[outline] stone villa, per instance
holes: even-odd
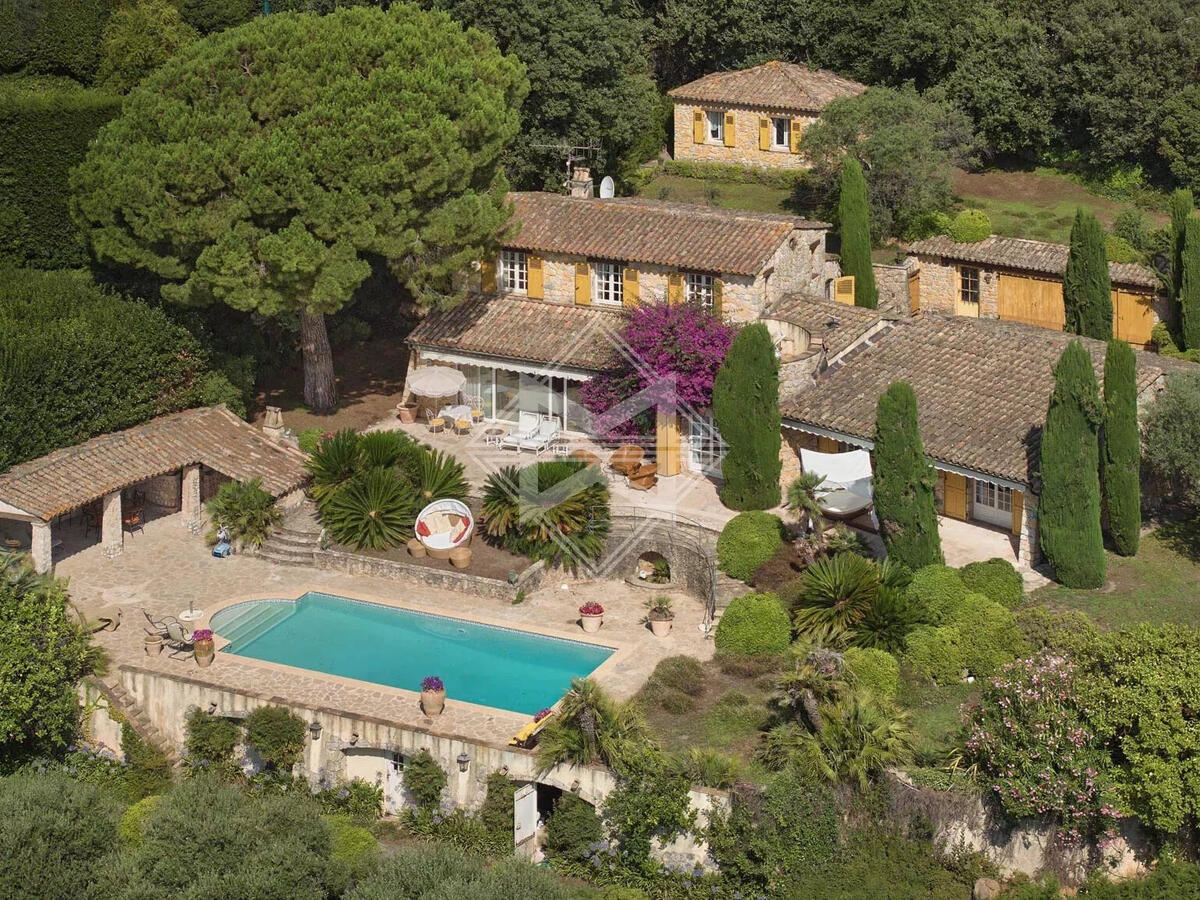
[[[864,92],[867,86],[843,78],[831,72],[791,63],[773,61],[745,70],[711,73],[667,92],[674,102],[674,159],[786,169],[808,168],[808,162],[799,150],[803,131],[830,101]]]

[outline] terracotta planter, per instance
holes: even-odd
[[[446,693],[444,689],[435,691],[421,690],[421,707],[426,716],[438,716],[444,711]]]
[[[163,639],[161,635],[153,635],[147,634],[144,638],[144,650],[147,655],[155,656],[161,653],[163,645]]]
[[[417,404],[413,403],[402,403],[397,406],[398,417],[400,422],[406,424],[411,424],[415,423],[418,410]]]
[[[651,632],[657,637],[665,637],[671,632],[673,624],[673,618],[668,618],[658,619],[650,618],[649,621]]]
[[[599,631],[603,623],[603,613],[594,615],[580,614],[580,620],[583,631],[587,633],[595,633]]]
[[[196,641],[194,645],[194,654],[198,667],[208,667],[213,661],[215,654],[215,647],[212,639]]]

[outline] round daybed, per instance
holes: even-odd
[[[430,557],[438,559],[448,559],[454,549],[468,547],[473,533],[474,525],[472,513],[465,503],[454,499],[440,499],[432,502],[422,509],[416,519],[415,530],[417,539],[427,550]]]
[[[831,519],[843,521],[853,519],[869,510],[873,504],[873,499],[844,488],[839,488],[823,495],[818,498],[818,504],[823,515]]]

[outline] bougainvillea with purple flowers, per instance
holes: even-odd
[[[985,687],[977,704],[968,708],[965,747],[968,760],[977,763],[990,788],[1005,811],[1014,818],[1036,818],[1057,821],[1062,837],[1076,841],[1112,830],[1121,814],[1116,807],[1115,792],[1110,776],[1111,759],[1087,721],[1087,713],[1076,701],[1076,667],[1067,656],[1045,652],[1009,664]]]
[[[713,382],[737,330],[695,304],[671,305],[660,303],[646,305],[629,312],[621,334],[621,366],[615,370],[592,379],[581,387],[581,402],[597,418],[642,392],[647,404],[675,408],[681,404],[700,409],[711,407]],[[653,431],[653,412],[646,411],[632,417],[622,416],[615,422],[602,421],[596,432],[603,439],[617,441]]]

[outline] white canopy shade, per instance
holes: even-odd
[[[815,473],[825,476],[825,480],[817,490],[819,505],[829,516],[849,518],[867,509],[873,502],[872,473],[870,453],[862,449],[840,453],[829,453],[800,449],[801,466],[805,472]]]
[[[446,366],[425,366],[412,370],[407,379],[406,386],[413,393],[419,396],[437,398],[455,395],[461,390],[466,380],[465,375],[459,370]]]

